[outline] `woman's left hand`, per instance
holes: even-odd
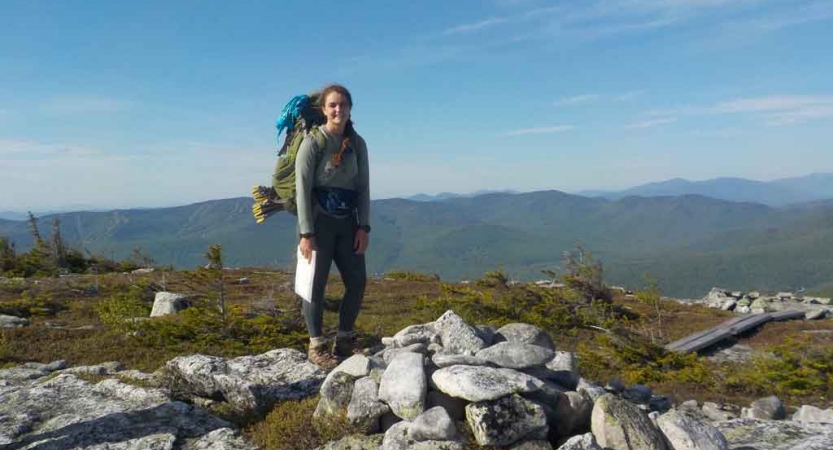
[[[355,252],[358,256],[364,254],[369,244],[369,236],[367,232],[362,229],[360,229],[355,232],[354,247]]]

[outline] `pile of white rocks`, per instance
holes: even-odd
[[[780,292],[774,295],[765,296],[756,291],[747,292],[737,291],[731,291],[714,286],[705,297],[695,303],[704,304],[712,308],[717,308],[728,311],[733,311],[739,314],[758,314],[768,312],[777,312],[789,310],[804,311],[806,320],[821,319],[833,316],[833,304],[829,298],[805,296],[789,292]]]
[[[669,399],[653,394],[648,386],[636,385],[626,389],[620,382],[611,382],[604,389],[579,378],[574,354],[558,352],[547,334],[533,325],[516,323],[498,329],[468,325],[451,310],[433,322],[407,327],[392,337],[382,339],[385,347],[371,356],[355,355],[330,372],[322,386],[316,417],[342,414],[369,435],[361,446],[356,437],[324,446],[328,450],[372,447],[384,450],[415,449],[461,449],[469,443],[464,436],[470,436],[480,446],[508,446],[515,448],[551,449],[554,442],[562,450],[609,449],[724,449],[728,446],[720,431],[701,416],[672,409]]]

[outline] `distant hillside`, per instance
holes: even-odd
[[[661,196],[698,195],[729,201],[759,203],[771,206],[780,206],[826,199],[833,199],[833,174],[814,174],[806,176],[782,179],[766,182],[736,178],[719,178],[702,181],[691,181],[679,178],[637,186],[626,190],[614,192],[586,191],[579,193],[580,195],[616,199],[632,196],[654,197]]]
[[[735,288],[778,289],[813,287],[833,280],[833,201],[778,208],[755,203],[728,202],[700,196],[660,197],[627,197],[616,201],[565,194],[554,190],[520,194],[491,194],[470,198],[454,198],[439,202],[420,202],[401,199],[380,200],[372,202],[372,236],[368,263],[371,273],[402,269],[436,272],[446,279],[474,279],[488,270],[503,269],[513,276],[528,279],[541,278],[540,270],[558,267],[564,252],[581,243],[604,261],[610,282],[638,287],[646,271],[659,279],[668,295],[700,297],[714,284]],[[223,245],[226,261],[229,266],[268,266],[290,268],[297,240],[294,216],[280,214],[257,226],[250,215],[251,199],[235,198],[170,208],[60,214],[64,239],[77,247],[110,257],[124,258],[136,247],[154,256],[157,262],[188,268],[203,264],[205,249],[214,242]],[[8,236],[24,251],[33,244],[24,221],[0,221],[0,236]],[[41,218],[41,233],[48,234],[51,215]]]
[[[517,193],[516,191],[508,190],[482,190],[467,194],[460,194],[447,192],[443,192],[435,195],[430,195],[422,193],[404,198],[407,200],[419,201],[423,202],[447,200],[453,198],[469,198],[494,193]]]

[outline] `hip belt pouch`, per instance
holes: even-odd
[[[314,190],[318,203],[324,211],[331,215],[340,216],[347,216],[353,214],[356,209],[358,194],[356,190],[326,187],[319,187]]]

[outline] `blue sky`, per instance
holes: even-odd
[[[252,184],[268,184],[275,156],[274,122],[286,100],[335,80],[349,86],[355,99],[353,117],[370,150],[372,197],[378,198],[447,191],[464,193],[484,189],[542,190],[616,189],[676,177],[698,180],[729,175],[764,180],[833,170],[833,0],[606,0],[558,1],[517,0],[465,1],[160,1],[120,2],[92,1],[0,1],[0,210],[160,206],[247,195]]]

